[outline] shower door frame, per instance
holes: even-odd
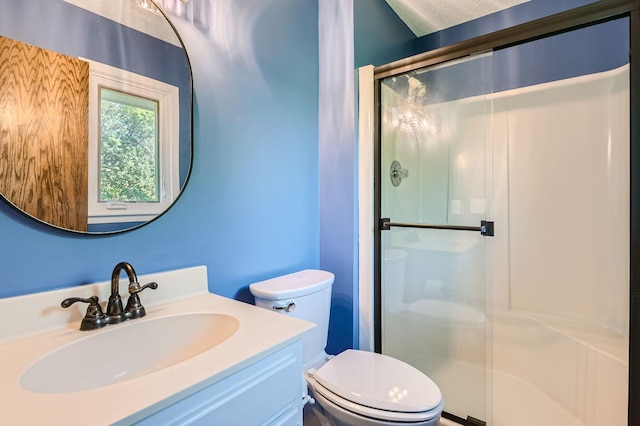
[[[373,291],[374,307],[374,350],[380,354],[382,343],[382,308],[381,293],[382,273],[381,234],[389,225],[381,219],[382,172],[381,167],[381,125],[379,117],[382,79],[387,77],[465,57],[479,52],[496,50],[528,42],[625,17],[629,18],[630,40],[630,215],[629,336],[628,425],[640,425],[640,404],[635,403],[640,399],[640,60],[633,58],[640,58],[640,0],[602,0],[591,4],[508,28],[377,67],[374,70],[374,103],[376,110],[374,117],[374,204],[373,208],[374,222],[374,287]]]

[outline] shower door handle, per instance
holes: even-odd
[[[391,227],[404,227],[408,228],[431,229],[449,230],[472,231],[479,232],[484,236],[494,236],[494,222],[490,221],[482,220],[480,226],[447,225],[445,224],[430,224],[408,223],[399,223],[391,222],[391,218],[381,218],[379,221],[379,229],[382,231],[390,230]]]
[[[481,235],[486,236],[494,236],[494,222],[492,221],[488,221],[484,220],[482,221],[481,222],[480,231]]]

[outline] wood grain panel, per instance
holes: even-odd
[[[88,195],[88,94],[89,66],[87,62],[0,36],[0,192],[16,206],[30,215],[58,227],[81,231],[87,231]]]

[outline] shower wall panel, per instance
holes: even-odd
[[[628,67],[612,71],[565,80],[508,92],[503,95],[508,107],[510,250],[510,297],[511,309],[568,320],[625,333],[627,326],[629,269],[628,252],[629,219],[629,138]]]
[[[614,70],[494,94],[493,136],[494,166],[494,203],[496,231],[491,254],[494,264],[492,282],[493,320],[492,371],[494,425],[626,425],[628,356],[629,186],[629,104],[628,65]]]

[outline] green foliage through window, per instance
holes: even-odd
[[[157,102],[132,95],[107,89],[101,87],[100,141],[99,202],[158,202],[160,197],[159,190],[158,149],[158,106]]]

